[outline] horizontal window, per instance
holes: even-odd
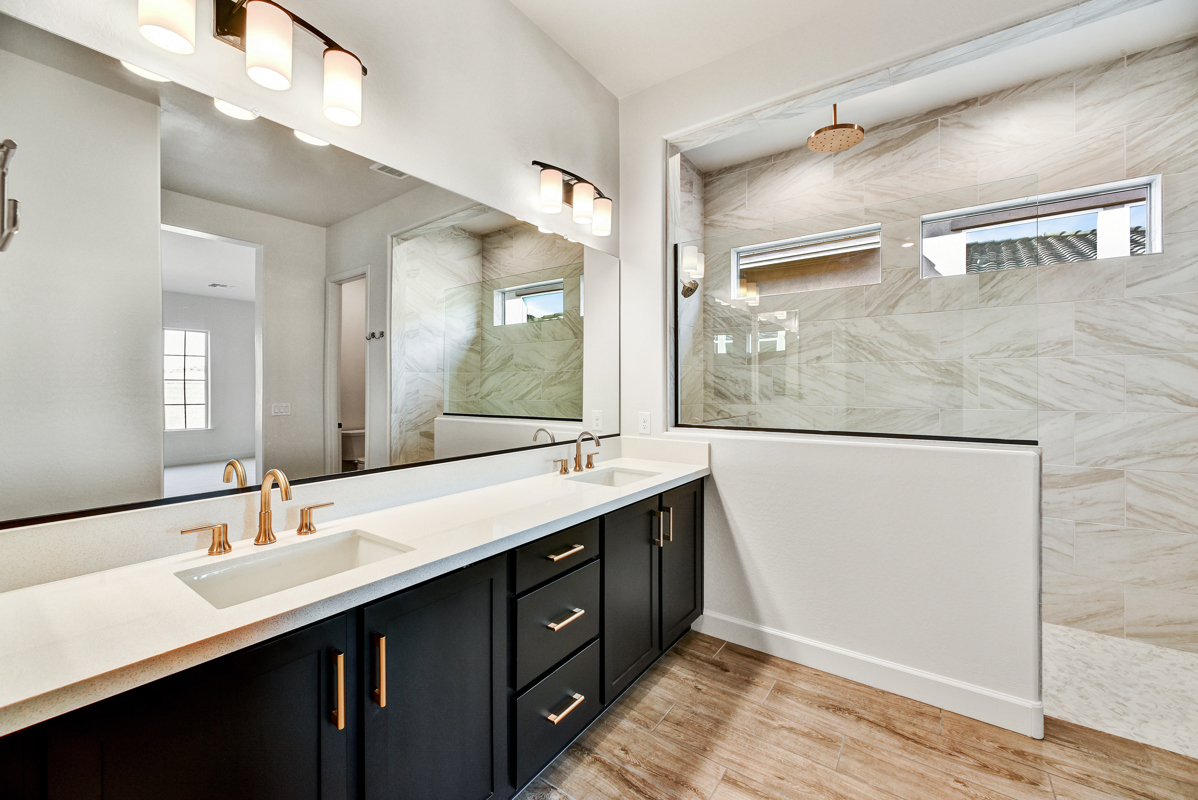
[[[759,297],[850,286],[876,284],[881,280],[880,240],[880,225],[876,224],[732,249],[732,297],[745,299],[748,305],[755,305]]]
[[[556,280],[499,290],[495,290],[494,325],[511,325],[564,319],[564,280]]]

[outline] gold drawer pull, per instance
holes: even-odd
[[[546,718],[555,725],[559,724],[563,720],[579,706],[586,698],[581,694],[574,693],[572,701],[564,710],[556,714],[549,714]]]
[[[380,708],[386,707],[387,698],[386,697],[387,688],[386,637],[375,632],[373,635],[374,644],[378,651],[378,688],[373,690],[373,698]]]
[[[546,556],[551,562],[557,562],[584,550],[585,546],[581,544],[576,544],[566,551],[558,554]]]
[[[332,712],[332,719],[338,730],[344,730],[345,726],[345,654],[334,650],[333,657],[336,674],[336,693],[335,706]]]
[[[554,622],[548,623],[548,628],[556,632],[567,626],[585,614],[585,610],[579,608],[575,608],[570,616],[558,622]]]

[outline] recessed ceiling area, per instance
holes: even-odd
[[[251,302],[255,302],[255,287],[257,248],[249,243],[241,243],[197,233],[165,228],[161,232],[162,291]]]
[[[867,141],[871,126],[940,108],[1023,83],[1041,79],[1198,35],[1198,4],[1190,0],[1160,0],[1162,1],[1067,31],[845,101],[839,104],[839,120],[865,126]],[[832,111],[830,107],[778,122],[763,124],[742,134],[684,151],[688,159],[703,173],[802,146],[813,130],[832,123]]]

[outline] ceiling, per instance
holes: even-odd
[[[162,291],[254,302],[257,248],[252,245],[196,233],[165,229],[161,233]],[[212,287],[213,282],[225,287]]]
[[[826,52],[829,37],[853,37],[863,25],[890,30],[898,41],[911,41],[913,54],[936,46],[939,20],[945,29],[986,33],[1073,3],[1077,0],[1005,0],[999,4],[950,0],[858,0],[851,4],[793,0],[607,0],[603,2],[581,2],[577,0],[510,0],[518,8],[616,96],[627,96],[749,47],[784,34],[796,49],[811,48]]]
[[[1192,0],[1162,0],[1156,3],[1017,47],[984,56],[973,61],[863,95],[839,104],[839,121],[861,124],[868,131],[874,125],[937,109],[1016,85],[1110,60],[1198,34],[1198,4]],[[686,156],[703,173],[768,155],[803,146],[811,131],[831,123],[831,107],[778,122],[763,124],[744,133],[685,151]]]

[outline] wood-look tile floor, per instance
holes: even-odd
[[[1046,720],[1046,738],[1036,740],[838,677],[692,632],[632,687],[599,721],[528,787],[518,800],[809,800],[1180,800],[1198,800],[1198,761],[1052,718]]]

